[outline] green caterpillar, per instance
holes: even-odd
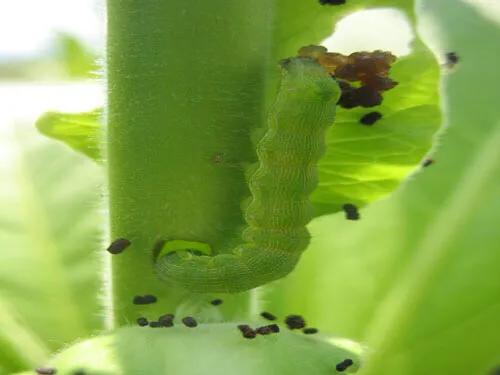
[[[231,252],[209,256],[187,249],[160,254],[156,262],[156,270],[160,278],[181,286],[193,292],[237,292],[244,291],[283,277],[293,270],[303,252],[309,244],[310,236],[306,226],[312,217],[312,207],[309,201],[309,196],[317,185],[317,163],[324,151],[325,129],[334,122],[336,104],[340,94],[338,86],[324,68],[310,58],[299,57],[283,60],[281,86],[268,119],[268,129],[257,146],[258,164],[248,180],[252,197],[244,215],[247,225],[242,234],[242,243]]]

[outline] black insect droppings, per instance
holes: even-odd
[[[154,328],[158,328],[163,326],[161,322],[157,321],[153,321],[149,322],[149,327]]]
[[[358,210],[358,208],[353,204],[347,203],[342,206],[343,210],[344,210],[345,214],[347,220],[359,220],[360,216]]]
[[[128,247],[132,244],[129,240],[123,238],[119,238],[111,243],[107,249],[108,252],[114,255],[121,253]]]
[[[380,112],[374,111],[372,112],[370,112],[361,117],[360,122],[361,124],[370,126],[371,125],[372,125],[380,119],[382,118],[382,114]]]
[[[172,327],[174,324],[173,319],[174,321],[174,315],[172,314],[167,314],[160,316],[158,320],[163,327]]]
[[[319,3],[322,5],[342,5],[346,3],[346,0],[319,0]]]
[[[151,304],[157,302],[157,298],[155,296],[151,295],[146,295],[142,296],[135,296],[133,299],[133,304],[140,305]]]
[[[376,106],[382,103],[383,98],[379,91],[376,89],[367,85],[356,88],[352,86],[345,81],[339,80],[338,82],[341,89],[341,94],[337,104],[344,108],[348,109],[360,106],[368,108]]]
[[[196,320],[192,317],[187,316],[189,317],[184,317],[182,320],[183,324],[187,327],[192,328],[196,327],[198,324]]]
[[[147,326],[149,323],[147,319],[143,317],[139,317],[137,320],[137,324],[142,327]]]
[[[316,328],[309,327],[311,328],[305,328],[301,331],[305,334],[314,334],[318,333],[318,329]]]
[[[306,323],[303,317],[299,315],[290,315],[286,317],[285,322],[289,329],[301,329],[305,327]]]
[[[346,370],[349,367],[353,365],[353,363],[352,359],[346,359],[336,365],[336,369],[338,372],[342,372]]]
[[[422,167],[427,167],[433,164],[434,162],[434,160],[432,159],[425,159],[422,163]]]
[[[344,108],[348,109],[353,108],[358,106],[359,104],[356,97],[355,91],[356,89],[349,84],[349,83],[345,81],[339,80],[338,83],[341,90],[341,94],[337,104]]]
[[[273,321],[277,319],[274,315],[268,312],[265,312],[265,311],[261,313],[260,316],[267,320]]]
[[[242,333],[243,337],[248,339],[252,339],[256,337],[256,333],[250,326],[245,324],[242,324],[237,326],[241,333]]]
[[[40,368],[36,368],[35,371],[37,374],[44,375],[52,375],[57,373],[57,371],[55,368],[41,367]]]
[[[272,330],[267,326],[260,326],[262,327],[257,327],[255,330],[256,333],[262,335],[267,335],[272,333]]]
[[[271,324],[267,326],[271,329],[271,331],[274,333],[279,333],[280,331],[280,329],[278,325],[276,324]]]
[[[325,68],[330,75],[338,82],[341,90],[341,94],[337,104],[342,107],[347,109],[354,108],[359,106],[368,108],[380,105],[383,99],[382,92],[389,90],[395,87],[398,83],[389,77],[391,66],[396,60],[396,56],[387,51],[377,50],[370,52],[365,51],[357,52],[346,55],[334,52],[328,52],[325,47],[310,45],[301,48],[298,52],[299,56],[312,58]],[[320,4],[337,4],[337,1],[324,0],[320,0]]]
[[[279,333],[279,326],[276,324],[272,324],[270,325],[262,326],[257,328],[256,331],[256,333],[263,335],[265,335],[273,333]]]
[[[279,326],[276,324],[269,324],[271,325],[262,326],[255,329],[255,333],[262,335],[267,335],[273,333],[279,333],[280,331]]]
[[[218,306],[222,304],[223,303],[222,299],[215,299],[210,302],[213,306]]]
[[[145,304],[144,297],[142,296],[135,296],[133,299],[133,304],[139,305],[144,304]]]
[[[381,104],[383,99],[381,94],[376,90],[368,86],[361,86],[355,90],[355,98],[358,104],[363,107],[373,107]]]
[[[454,52],[449,52],[445,55],[446,57],[446,61],[447,65],[452,66],[453,66],[459,62],[459,56]]]
[[[395,81],[388,77],[384,76],[374,75],[376,76],[371,76],[367,77],[364,79],[364,83],[366,86],[378,91],[386,91],[391,89],[398,85],[398,82]]]

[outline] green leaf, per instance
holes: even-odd
[[[83,158],[68,152],[62,147],[42,138],[29,126],[20,123],[2,127],[1,143],[2,155],[0,201],[0,237],[2,270],[0,278],[0,362],[5,371],[9,373],[39,364],[51,351],[56,350],[79,337],[87,336],[103,326],[99,304],[100,264],[95,250],[99,247],[100,221],[98,213],[96,189],[102,181],[102,170]]]
[[[384,94],[384,100],[380,106],[369,108],[338,109],[336,121],[328,135],[326,154],[321,160],[319,166],[319,176],[320,184],[311,197],[319,215],[339,211],[344,203],[353,203],[360,207],[388,195],[418,167],[422,159],[432,146],[433,137],[441,123],[438,92],[439,70],[436,60],[429,50],[417,39],[414,44],[412,53],[396,62],[391,70],[391,77],[400,84]],[[359,121],[362,116],[373,111],[379,111],[383,117],[372,126],[361,125]]]
[[[393,0],[349,0],[345,4],[336,6],[332,5],[321,5],[320,0],[277,0],[274,15],[275,21],[273,47],[272,51],[276,61],[294,55],[300,47],[307,45],[318,43],[327,37],[332,34],[336,22],[347,15],[356,11],[376,7],[382,7],[393,6],[398,8],[411,14],[413,11],[413,0],[400,0],[396,2]]]
[[[64,68],[69,78],[86,78],[91,77],[98,68],[96,61],[97,57],[90,49],[75,36],[65,32],[60,32],[55,35],[55,41],[54,41],[56,52],[57,60]]]
[[[49,349],[37,335],[19,317],[19,313],[9,306],[5,300],[0,300],[0,374],[5,374],[10,372],[10,370],[17,369],[28,368],[35,363],[40,363],[47,358],[50,353]]]
[[[396,189],[418,166],[432,145],[433,137],[441,123],[438,92],[439,66],[434,56],[417,37],[414,41],[411,54],[398,60],[391,70],[390,76],[400,84],[384,94],[383,104],[373,108],[338,109],[335,123],[327,136],[327,149],[326,154],[319,163],[319,185],[311,197],[318,216],[339,211],[344,203],[352,203],[362,206],[384,197]],[[335,21],[353,11],[374,6],[393,6],[406,13],[409,19],[413,20],[413,1],[406,0],[397,2],[391,1],[352,1],[340,6],[321,6],[318,1],[281,1],[278,6],[278,16],[280,21],[276,28],[275,54],[279,59],[294,54],[301,46],[318,43],[331,33]],[[359,123],[360,117],[372,111],[380,111],[384,117],[373,126],[364,126]]]
[[[360,222],[346,221],[342,215],[333,215],[319,219],[312,224],[313,245],[306,252],[295,273],[275,286],[264,298],[272,303],[265,307],[276,313],[293,312],[304,314],[311,323],[332,333],[363,341],[371,348],[363,374],[420,375],[428,372],[459,375],[486,374],[500,363],[498,348],[500,344],[500,295],[498,231],[494,223],[499,222],[500,160],[500,110],[497,104],[496,93],[499,80],[497,46],[500,35],[500,26],[482,16],[471,6],[451,0],[421,2],[419,17],[422,32],[436,54],[442,56],[451,51],[458,53],[460,60],[455,68],[442,67],[448,71],[443,86],[449,126],[434,157],[436,162],[418,174],[393,196],[362,211]]]
[[[97,109],[90,112],[76,113],[49,112],[45,114],[37,120],[36,125],[37,129],[43,134],[49,137],[63,142],[75,150],[82,153],[96,161],[102,161],[100,143],[102,128],[101,122],[102,116],[102,109]]]
[[[278,374],[297,375],[302,374],[329,375],[335,373],[335,366],[347,358],[352,359],[354,363],[349,369],[349,373],[355,373],[359,366],[360,347],[355,343],[339,339],[333,339],[320,335],[315,337],[289,331],[282,328],[280,332],[264,336],[259,335],[253,339],[245,339],[235,323],[215,324],[201,324],[194,328],[187,328],[180,323],[168,328],[130,327],[122,328],[110,334],[104,335],[78,343],[55,356],[49,363],[48,367],[57,369],[58,373],[69,374],[79,370],[94,374],[169,374],[198,375],[222,373],[248,375],[254,374],[271,375]]]

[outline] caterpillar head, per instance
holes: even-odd
[[[282,72],[282,91],[292,96],[296,95],[303,103],[314,101],[322,100],[326,102],[329,101],[338,94],[338,88],[337,83],[333,80],[327,80],[323,79],[329,74],[315,59],[308,57],[297,57],[286,59],[281,61]]]

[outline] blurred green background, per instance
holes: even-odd
[[[103,85],[99,79],[100,63],[104,42],[104,4],[94,0],[81,0],[74,2],[55,0],[43,1],[17,0],[0,2],[0,265],[0,375],[30,368],[43,362],[49,354],[77,338],[86,336],[103,328],[103,313],[100,305],[101,291],[100,261],[95,250],[100,244],[104,216],[99,197],[102,191],[103,171],[85,158],[70,151],[63,145],[46,139],[37,133],[33,122],[44,112],[51,109],[74,111],[84,111],[102,104],[104,98]]]
[[[500,109],[497,86],[500,81],[500,1],[481,0],[421,0],[418,4],[420,34],[443,64],[445,52],[455,51],[461,60],[453,70],[443,66],[443,102],[448,125],[436,143],[435,164],[412,177],[390,197],[363,210],[361,222],[346,221],[341,214],[322,217],[311,223],[313,243],[295,273],[262,292],[263,305],[277,314],[292,311],[306,315],[310,324],[330,333],[358,340],[380,350],[366,370],[367,374],[487,374],[500,363],[500,232]],[[60,143],[43,138],[32,125],[38,116],[49,110],[84,112],[105,103],[102,66],[104,31],[104,13],[102,1],[20,0],[0,2],[0,375],[30,368],[44,361],[49,354],[75,340],[103,330],[105,321],[103,263],[99,256],[106,218],[103,168]],[[346,52],[362,49],[387,49],[404,56],[413,35],[404,18],[394,11],[366,11],[344,19],[324,45]]]

